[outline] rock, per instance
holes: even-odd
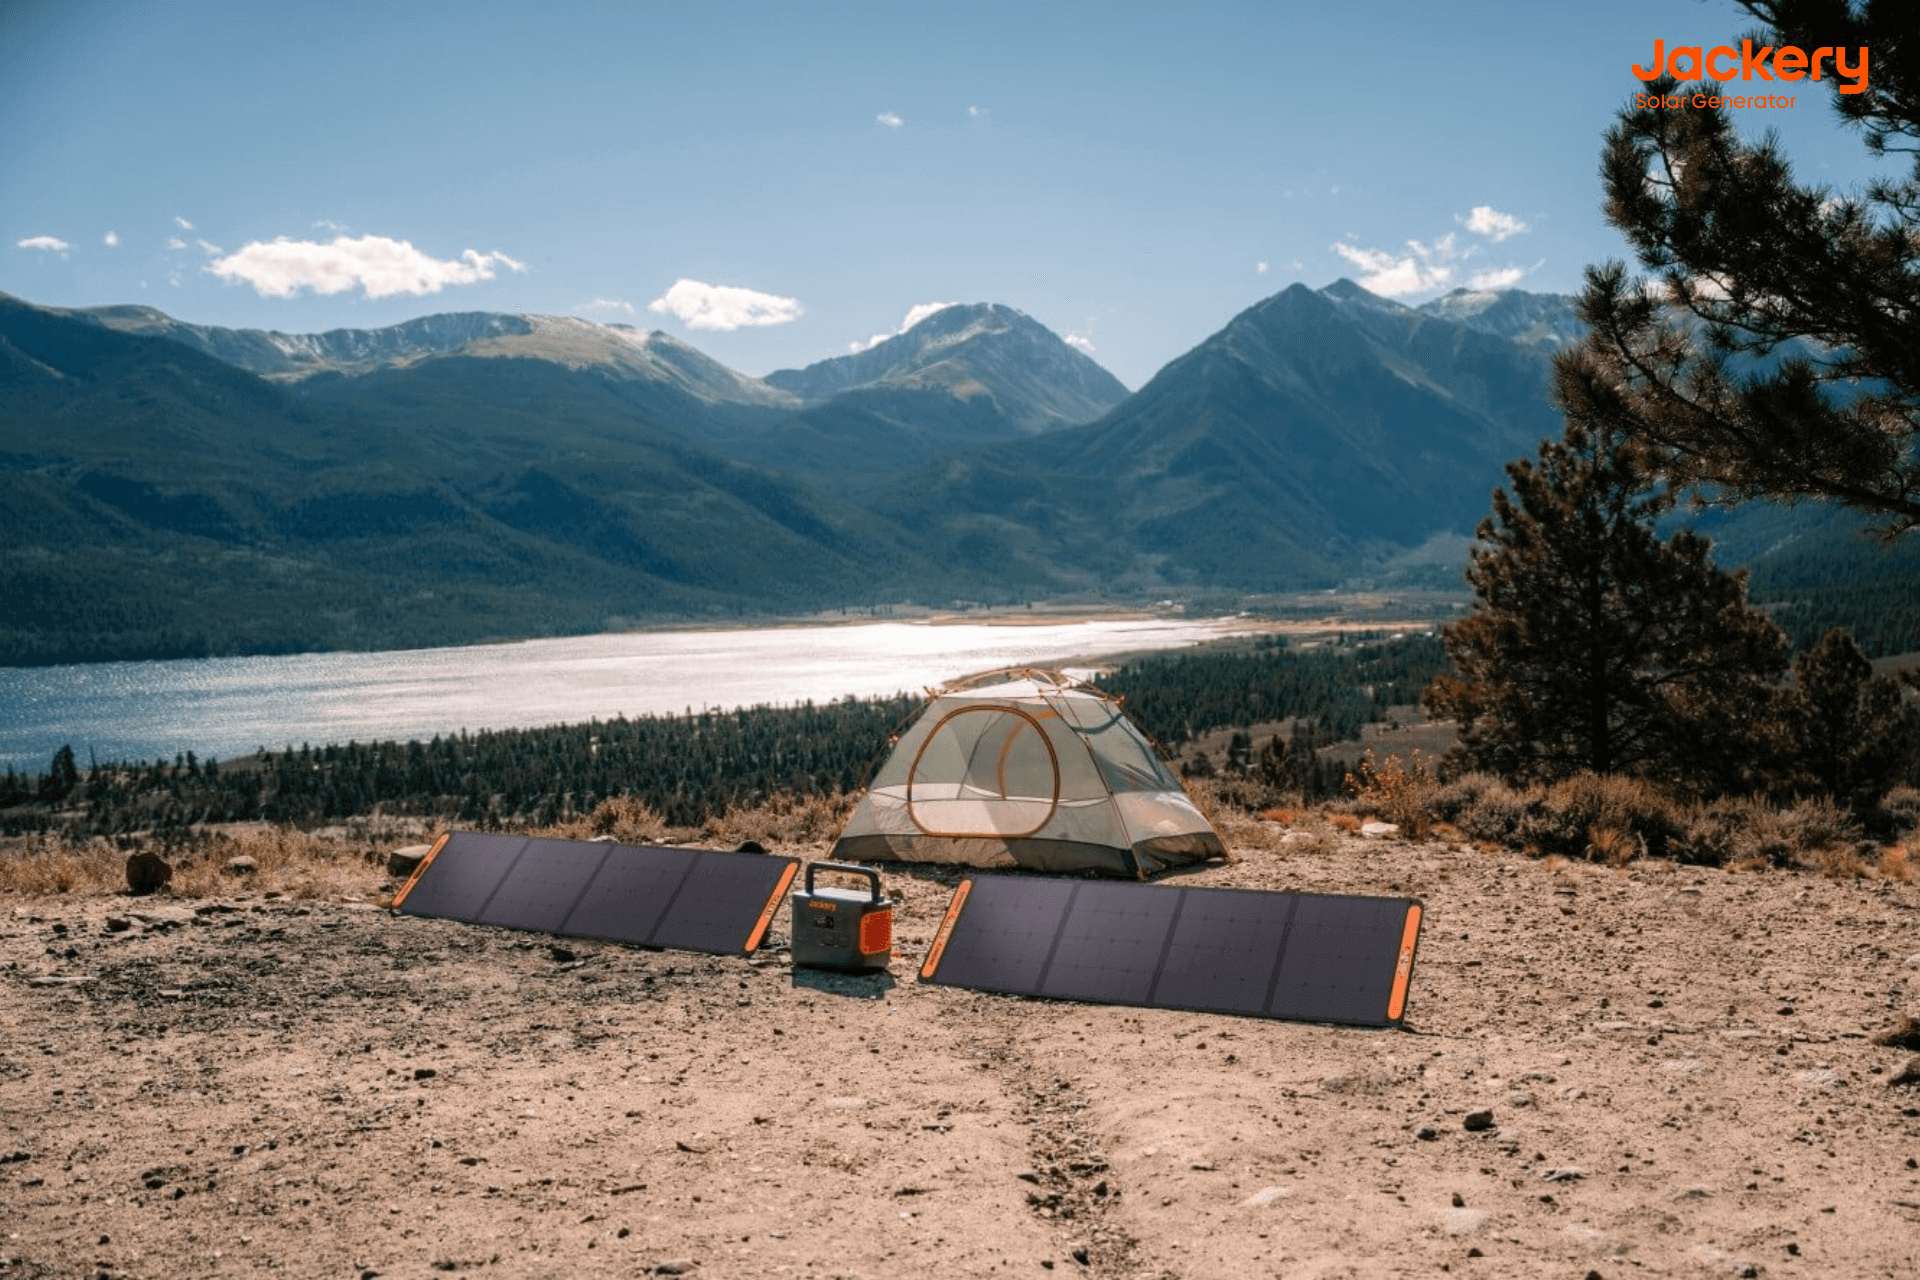
[[[398,878],[410,877],[432,849],[432,844],[417,844],[396,849],[390,852],[387,862],[388,875]]]
[[[1887,1030],[1875,1036],[1872,1042],[1877,1045],[1920,1052],[1920,1020],[1910,1016],[1905,1016]]]
[[[1291,1196],[1293,1193],[1291,1188],[1272,1186],[1265,1188],[1246,1199],[1242,1202],[1245,1207],[1259,1208],[1268,1206],[1281,1199]]]
[[[1624,1241],[1605,1232],[1581,1223],[1576,1222],[1566,1225],[1565,1234],[1591,1254],[1610,1257],[1623,1257],[1631,1247]]]
[[[1920,1057],[1915,1057],[1906,1063],[1904,1067],[1893,1075],[1888,1081],[1888,1086],[1920,1086]]]
[[[256,874],[258,870],[258,861],[250,856],[242,855],[228,859],[224,867],[225,874],[236,876],[250,876]]]
[[[1090,1265],[1090,1249],[1083,1244],[1072,1248],[1071,1255],[1075,1262],[1084,1267]]]
[[[194,911],[181,907],[154,907],[128,912],[129,916],[149,928],[158,930],[191,924],[196,917]]]
[[[1829,1068],[1819,1068],[1799,1071],[1795,1073],[1795,1080],[1800,1083],[1824,1089],[1843,1087],[1848,1083],[1846,1077],[1840,1073]]]
[[[741,841],[733,851],[764,854],[768,852],[765,846],[757,840],[749,839]]]
[[[170,881],[173,871],[171,865],[158,855],[149,851],[141,851],[129,856],[124,867],[129,890],[135,896],[145,896],[158,891]]]
[[[105,921],[106,930],[113,933],[126,932],[132,928],[132,919],[122,916],[108,916]]]
[[[697,1265],[696,1261],[684,1259],[673,1259],[656,1263],[651,1270],[653,1274],[662,1275],[684,1275],[694,1270]]]
[[[1468,1112],[1463,1121],[1463,1128],[1470,1132],[1479,1132],[1491,1130],[1495,1127],[1494,1112],[1489,1107]]]
[[[1388,838],[1398,836],[1401,830],[1398,825],[1386,822],[1374,821],[1363,824],[1360,829],[1360,834],[1365,837],[1376,838]]]
[[[1485,1227],[1490,1218],[1490,1214],[1484,1210],[1457,1207],[1442,1211],[1442,1226],[1448,1236],[1469,1236],[1477,1234]]]
[[[1466,1207],[1463,1196],[1460,1193],[1456,1192],[1451,1195],[1451,1203],[1453,1208],[1461,1208]]]
[[[1540,1175],[1543,1180],[1551,1182],[1568,1182],[1583,1179],[1586,1175],[1584,1170],[1574,1167],[1544,1169]]]

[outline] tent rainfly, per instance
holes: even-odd
[[[832,853],[834,860],[932,862],[981,867],[1019,867],[1050,872],[1090,871],[1143,878],[1171,866],[1227,856],[1223,842],[1140,731],[1124,715],[1117,700],[1089,684],[1048,671],[1017,669],[971,677],[940,689],[893,749],[859,802]]]

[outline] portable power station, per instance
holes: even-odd
[[[893,901],[884,897],[879,877],[872,869],[855,865],[818,862],[807,866],[803,888],[793,894],[792,959],[796,966],[852,971],[884,970],[890,965]],[[866,890],[815,886],[816,876],[822,871],[862,877],[868,882]]]

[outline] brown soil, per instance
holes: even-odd
[[[369,868],[353,902],[264,897],[0,896],[0,1277],[367,1276],[864,1276],[1774,1276],[1914,1277],[1920,1268],[1920,1086],[1891,1084],[1912,1053],[1872,1039],[1920,1007],[1920,886],[1635,864],[1620,870],[1312,832],[1248,824],[1227,833],[1245,855],[1183,882],[1418,895],[1429,905],[1406,1031],[1385,1033],[1171,1012],[1021,1000],[916,984],[913,970],[945,903],[952,877],[882,868],[899,908],[900,957],[889,980],[796,972],[776,948],[750,960],[636,950],[390,915],[372,905],[391,889]]]

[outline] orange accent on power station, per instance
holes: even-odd
[[[745,944],[744,951],[750,953],[754,951],[765,936],[774,914],[796,875],[799,867],[798,862],[789,862],[768,900]]]
[[[861,919],[858,940],[859,950],[862,955],[875,955],[890,952],[892,943],[892,909],[870,912]]]
[[[958,886],[920,973],[921,979],[929,979],[935,973],[966,899],[971,890],[972,880],[961,881]]]
[[[398,910],[428,867],[447,844],[452,834],[450,830],[438,837],[426,855],[415,868],[390,905],[390,909]]]
[[[1404,1010],[1411,974],[1422,914],[1422,906],[1416,903],[1408,907],[1387,1013],[1388,1021],[1399,1021]]]

